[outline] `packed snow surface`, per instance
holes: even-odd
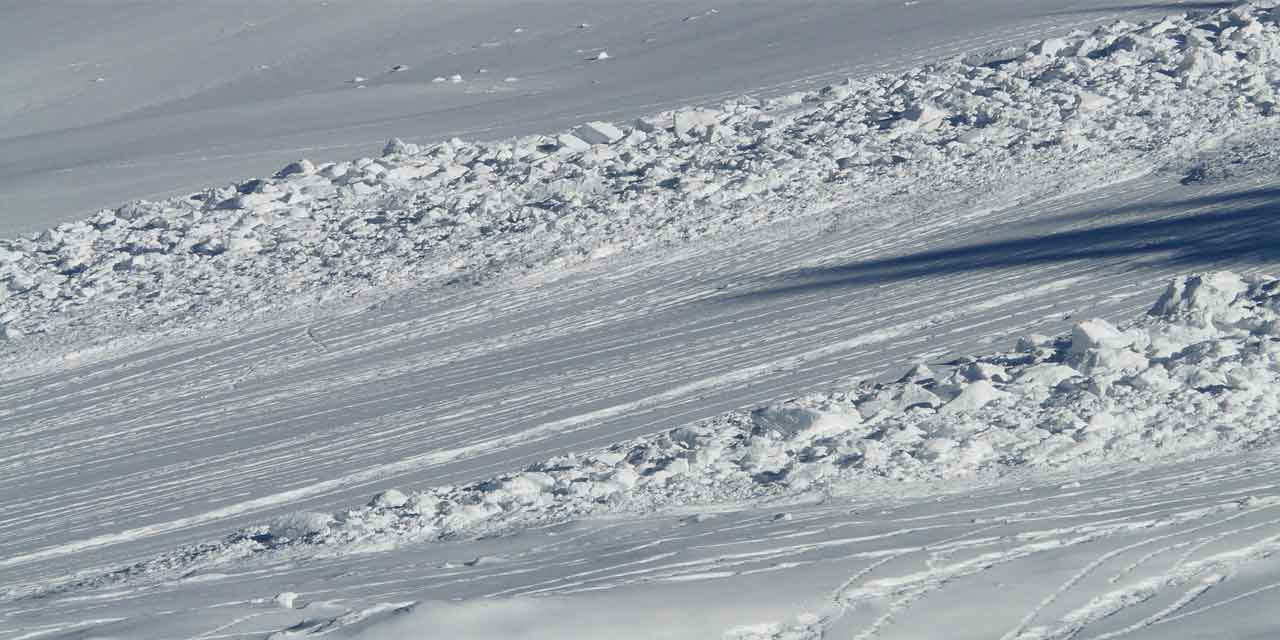
[[[51,587],[56,591],[158,575],[169,576],[256,554],[329,554],[422,541],[476,537],[608,513],[643,513],[678,506],[723,504],[816,493],[822,495],[888,490],[898,483],[931,481],[1038,468],[1059,469],[1257,448],[1276,444],[1280,419],[1280,280],[1218,272],[1179,278],[1170,285],[1146,317],[1121,329],[1101,319],[1084,320],[1063,338],[1023,337],[1016,352],[959,360],[944,375],[918,364],[896,382],[810,396],[719,417],[591,451],[573,453],[533,464],[525,470],[469,484],[406,493],[392,488],[375,495],[366,506],[331,514],[294,512],[224,539],[96,577]]]
[[[0,637],[533,637],[920,638],[1161,638],[1275,634],[1275,623],[1259,610],[1276,591],[1280,466],[1275,463],[1280,350],[1277,193],[1273,87],[1280,82],[1280,16],[1268,4],[1245,5],[1136,23],[1122,22],[789,95],[676,109],[621,122],[593,115],[556,134],[422,145],[393,138],[380,157],[346,162],[294,161],[266,177],[155,202],[137,202],[0,244],[0,422]],[[573,54],[593,69],[627,63],[629,50],[604,42]],[[454,85],[470,80],[403,59],[385,68]],[[340,80],[354,91],[375,76],[355,69]],[[570,28],[590,35],[601,25],[577,21]]]

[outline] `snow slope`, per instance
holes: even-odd
[[[838,207],[837,224],[857,218],[859,209],[887,215],[927,216],[943,207],[974,207],[1063,194],[1186,161],[1199,150],[1267,123],[1275,101],[1269,78],[1276,74],[1280,34],[1271,15],[1243,10],[1220,14],[1205,26],[1185,17],[1138,25],[1121,22],[1020,48],[995,51],[764,102],[740,97],[713,109],[688,108],[644,118],[625,128],[596,120],[555,136],[531,136],[487,144],[453,140],[427,148],[392,140],[379,158],[319,165],[298,160],[269,177],[154,203],[134,203],[0,245],[0,320],[7,335],[41,334],[62,350],[73,332],[79,341],[249,318],[335,296],[492,277],[496,274],[555,268],[636,248],[738,234],[779,220],[793,226]]]
[[[573,179],[623,180],[590,159],[601,153],[646,154],[646,171],[674,163],[679,183],[637,185],[634,223],[612,225],[580,181],[546,211],[581,226],[552,243],[516,225],[487,233],[463,220],[463,233],[362,263],[372,248],[422,228],[336,212],[388,213],[383,196],[409,193],[453,217],[500,214],[447,199],[476,185],[450,168],[475,170],[506,144],[453,143],[425,150],[399,145],[344,184],[304,163],[223,197],[133,206],[6,245],[6,376],[0,383],[0,516],[1,635],[146,637],[401,634],[409,624],[476,635],[541,611],[546,635],[592,631],[558,626],[574,611],[666,614],[645,632],[756,634],[920,637],[937,611],[976,637],[1069,637],[1079,631],[1166,634],[1231,621],[1239,633],[1269,633],[1268,620],[1239,614],[1270,593],[1274,471],[1266,452],[1272,427],[1273,375],[1273,284],[1257,275],[1277,267],[1275,133],[1269,112],[1276,19],[1265,6],[1230,11],[1104,29],[1007,53],[954,61],[759,105],[740,100],[717,112],[679,110],[635,126],[646,138],[580,146],[568,138],[532,139],[547,155],[496,162],[483,192],[523,197],[564,177],[525,173],[548,157]],[[1226,268],[1246,275],[1180,281],[1155,318],[1124,334],[1081,318],[1138,319],[1173,276]],[[322,175],[333,193],[298,202],[310,221],[293,240],[276,237],[293,188]],[[788,172],[778,190],[715,202],[713,195],[769,171]],[[414,277],[466,256],[486,259],[413,289]],[[902,384],[857,388],[856,380],[894,380],[919,361],[934,369]],[[675,219],[678,231],[656,243],[649,204]],[[314,257],[329,279],[289,294]],[[405,186],[385,177],[393,170],[431,167]],[[1014,340],[1029,332],[1072,332],[1069,341]],[[14,289],[17,271],[43,282]],[[76,294],[97,281],[106,297]],[[282,255],[305,256],[293,272]]]
[[[0,6],[6,17],[0,31],[0,233],[36,230],[124,200],[182,193],[215,183],[267,172],[301,156],[332,160],[373,153],[392,135],[433,141],[455,136],[486,139],[556,130],[589,119],[624,119],[683,104],[713,102],[745,92],[774,94],[887,69],[900,69],[950,53],[1014,42],[1124,15],[1150,15],[1178,3],[1162,2],[1123,6],[1106,0],[939,2],[721,2],[492,0],[442,3],[281,0],[271,2],[171,0],[119,3],[66,0],[31,3],[9,0]],[[587,62],[602,50],[612,53],[606,63]]]

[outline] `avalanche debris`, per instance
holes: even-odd
[[[941,209],[953,193],[1050,195],[1165,166],[1227,133],[1269,121],[1280,76],[1280,28],[1275,11],[1248,3],[1231,9],[1179,16],[1143,24],[1117,23],[1040,42],[1026,49],[957,59],[895,75],[876,76],[772,100],[736,99],[712,109],[685,109],[644,119],[631,126],[592,122],[560,135],[477,143],[455,139],[423,147],[393,140],[382,157],[316,164],[299,160],[271,176],[158,202],[136,201],[35,235],[0,241],[0,344],[9,356],[43,338],[54,348],[67,348],[68,335],[89,341],[184,329],[249,318],[326,299],[543,268],[560,268],[614,252],[735,232],[827,211],[837,202],[845,212],[901,210],[918,215]]]

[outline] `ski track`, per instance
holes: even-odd
[[[1125,316],[1147,305],[1153,294],[1135,282],[1157,282],[1175,271],[1141,265],[1142,254],[1097,260],[1071,260],[992,270],[946,270],[917,280],[825,287],[753,298],[763,283],[790,284],[823,265],[905,253],[922,246],[963,246],[999,235],[1045,234],[1115,222],[1114,214],[1072,217],[1101,199],[1119,211],[1186,195],[1190,201],[1210,199],[1216,187],[1196,192],[1164,178],[1150,178],[1062,201],[1012,209],[979,226],[929,229],[912,238],[893,225],[861,238],[858,248],[844,246],[843,236],[799,237],[774,249],[731,250],[681,256],[669,265],[627,264],[623,272],[590,271],[540,286],[504,291],[501,310],[489,299],[471,300],[466,293],[428,301],[409,297],[342,317],[263,330],[236,340],[209,338],[86,367],[70,376],[48,375],[0,384],[0,403],[24,418],[0,447],[0,476],[8,488],[23,477],[23,495],[0,493],[6,516],[0,523],[0,565],[21,575],[27,565],[127,542],[135,554],[161,533],[177,532],[184,541],[262,518],[273,510],[347,505],[378,486],[452,483],[519,466],[552,453],[603,444],[673,424],[859,376],[890,374],[905,361],[969,349],[979,335],[1013,337],[1030,328],[1051,332],[1070,316]],[[1207,204],[1134,214],[1144,221],[1205,214],[1223,206]],[[917,311],[925,298],[944,310],[921,318]],[[40,486],[80,485],[78,489],[42,494]],[[526,425],[495,436],[490,425]]]
[[[1008,346],[1019,333],[1054,333],[1082,317],[1129,318],[1145,309],[1168,277],[1193,270],[1274,271],[1280,256],[1241,258],[1220,252],[1179,259],[1172,250],[1147,251],[1139,234],[1125,249],[1095,256],[1085,246],[1048,246],[1064,234],[1115,225],[1205,219],[1246,206],[1275,206],[1273,177],[1188,186],[1160,172],[1086,193],[917,224],[902,220],[856,231],[810,232],[622,257],[576,269],[555,280],[406,294],[341,314],[209,332],[130,353],[0,382],[0,549],[0,586],[29,585],[122,565],[295,510],[331,511],[360,503],[377,490],[464,482],[740,408],[858,379],[897,376],[905,364]],[[142,623],[138,637],[240,638],[257,637],[300,623],[343,626],[417,601],[641,594],[658,584],[740,593],[747,604],[765,592],[819,616],[795,637],[911,638],[944,625],[961,637],[1025,640],[1173,637],[1170,625],[1208,624],[1274,597],[1274,552],[1280,548],[1280,464],[1265,454],[1244,454],[1221,460],[1062,475],[1062,480],[968,488],[917,501],[869,496],[669,511],[646,519],[602,517],[523,531],[509,539],[414,546],[410,554],[367,554],[365,563],[320,555],[298,564],[233,565],[148,586],[0,603],[0,638],[37,638]],[[996,42],[982,33],[965,35],[868,68],[886,69]],[[264,611],[264,602],[287,588],[324,607]],[[1005,43],[1079,23],[1052,18],[1006,34]],[[793,89],[851,73],[848,66],[819,71],[772,89]],[[1159,231],[1187,242],[1204,229],[1192,225]],[[1043,241],[1032,248],[999,242],[1030,238]],[[1002,576],[1024,576],[1014,594]]]
[[[0,384],[0,403],[26,418],[0,448],[0,487],[26,486],[23,494],[3,493],[0,564],[15,584],[68,574],[88,556],[105,568],[297,508],[330,509],[354,503],[381,486],[454,483],[509,469],[561,452],[602,444],[859,375],[892,374],[906,361],[967,350],[982,336],[1015,336],[1027,330],[1051,331],[1079,315],[1132,316],[1154,296],[1138,282],[1157,282],[1176,267],[1135,266],[1143,254],[967,272],[948,270],[916,280],[803,290],[751,300],[750,293],[779,280],[786,286],[825,266],[946,245],[961,246],[1006,235],[1047,234],[1099,224],[1089,212],[1101,201],[1115,213],[1092,214],[1112,223],[1118,215],[1153,221],[1216,212],[1222,206],[1200,203],[1224,187],[1191,189],[1157,175],[1094,193],[1008,210],[977,226],[927,230],[913,238],[891,225],[865,236],[857,247],[846,246],[842,237],[798,237],[762,259],[742,248],[679,256],[668,267],[635,260],[505,294],[503,309],[464,293],[430,301],[430,315],[412,295],[336,318],[266,328],[239,339],[204,338],[122,359],[96,362],[69,376],[42,375]],[[959,516],[963,524],[918,525],[874,535],[833,537],[831,531],[851,523],[800,531],[796,520],[769,536],[775,548],[690,561],[651,548],[642,559],[625,552],[627,569],[592,566],[561,576],[566,559],[542,549],[536,566],[443,582],[439,588],[554,573],[534,583],[486,587],[481,595],[509,597],[574,593],[658,582],[710,580],[813,568],[834,553],[864,582],[893,567],[932,557],[920,583],[857,632],[867,638],[888,634],[901,614],[959,579],[1044,552],[1044,544],[948,563],[957,550],[982,550],[1003,537],[957,512],[919,516],[926,521]],[[1082,545],[1131,530],[1137,508],[1130,490],[1110,499],[1094,492],[1085,512],[1036,516],[1016,511],[1020,522],[1075,519],[1066,532],[1110,525],[1116,533],[1061,536],[1048,547]],[[1022,638],[1046,610],[1102,565],[1153,542],[1146,539],[1102,554],[1010,624],[1008,638]],[[949,541],[877,551],[875,540],[931,535],[945,531]],[[1205,499],[1162,495],[1145,508],[1155,514]],[[1140,574],[1146,556],[1115,571],[1115,582]],[[383,599],[422,597],[405,586],[376,595]],[[42,493],[40,488],[96,477],[70,490]],[[941,311],[922,318],[915,312],[926,297]],[[488,434],[494,424],[529,425],[499,436]],[[1182,551],[1189,558],[1219,538],[1205,538]],[[1275,482],[1251,485],[1274,494]],[[815,541],[780,545],[791,536]],[[748,536],[758,524],[738,524]],[[1141,628],[1171,618],[1157,615]],[[1201,603],[1213,586],[1192,598]],[[846,613],[829,614],[838,626]]]
[[[1002,588],[976,579],[1003,568],[1015,574],[1054,558],[1076,568],[1061,583],[1032,573],[1018,589],[1036,597],[1027,610],[995,609],[985,615],[1010,622],[1008,638],[1122,637],[1263,596],[1275,587],[1269,583],[1230,594],[1234,572],[1263,556],[1275,543],[1280,503],[1280,464],[1262,454],[1199,464],[1095,475],[1080,489],[1037,488],[977,490],[905,507],[836,499],[814,505],[708,513],[698,518],[676,515],[643,520],[592,519],[524,533],[514,539],[420,546],[410,554],[371,554],[355,565],[345,558],[315,558],[307,563],[233,568],[202,581],[176,580],[145,589],[117,589],[96,597],[100,606],[76,598],[10,603],[3,612],[8,620],[44,621],[61,630],[111,622],[110,610],[147,602],[152,623],[167,623],[194,597],[227,610],[198,637],[248,637],[271,631],[275,622],[248,599],[272,596],[264,581],[290,584],[314,603],[343,599],[345,610],[356,611],[382,603],[429,598],[510,598],[634,592],[659,584],[703,584],[717,592],[740,589],[750,598],[758,585],[832,581],[831,600],[809,603],[822,613],[829,632],[852,631],[823,637],[910,638],[931,615],[988,602]],[[1132,551],[1190,540],[1200,545],[1173,566],[1136,566],[1124,560]],[[1124,614],[1139,619],[1114,630],[1091,634],[1092,627]],[[1170,601],[1152,597],[1107,600],[1138,587],[1154,595],[1170,592]],[[969,633],[958,627],[956,637],[983,637],[978,628]],[[503,556],[488,550],[502,544]],[[1205,565],[1188,573],[1186,565]],[[1107,583],[1099,590],[1090,581]]]

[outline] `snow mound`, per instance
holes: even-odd
[[[865,383],[851,389],[793,399],[748,411],[740,411],[596,450],[554,457],[519,471],[468,484],[411,491],[387,490],[366,505],[332,515],[298,514],[80,584],[166,573],[194,563],[214,563],[259,553],[337,553],[417,541],[446,540],[486,535],[597,514],[646,512],[675,506],[873,492],[906,482],[924,483],[970,477],[993,479],[1024,469],[1065,469],[1125,461],[1153,461],[1213,454],[1272,444],[1280,430],[1280,279],[1221,272],[1181,277],[1171,283],[1149,314],[1122,328],[1096,318],[1078,323],[1069,336],[1054,340],[1036,336],[1020,339],[1017,350],[964,360],[940,372],[918,365],[894,383]]]
[[[158,202],[138,201],[30,236],[0,241],[0,348],[10,352],[46,340],[49,349],[68,348],[68,335],[88,340],[195,328],[355,295],[566,266],[625,250],[757,229],[773,222],[810,219],[839,207],[842,216],[943,212],[960,204],[1007,204],[1018,197],[1040,197],[1095,185],[1184,160],[1210,140],[1269,120],[1275,110],[1274,86],[1280,76],[1280,30],[1273,10],[1248,4],[1212,13],[1177,16],[1141,24],[1121,22],[1016,49],[959,58],[894,75],[879,75],[767,101],[741,97],[713,108],[681,109],[622,125],[592,121],[566,133],[481,143],[455,139],[426,147],[392,140],[381,157],[319,164],[300,160],[267,177]]]

